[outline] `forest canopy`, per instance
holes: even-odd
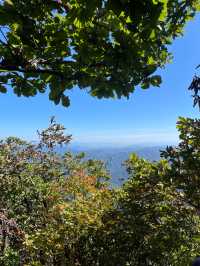
[[[17,96],[35,96],[38,92],[43,93],[48,90],[50,99],[56,104],[62,103],[66,107],[70,102],[67,91],[77,86],[81,89],[87,89],[91,96],[102,98],[129,96],[134,90],[139,84],[144,90],[151,85],[158,87],[162,80],[154,71],[163,66],[172,59],[167,47],[177,37],[181,35],[186,22],[192,18],[199,9],[200,5],[198,0],[139,0],[135,1],[125,0],[91,0],[1,0],[0,5],[0,92],[5,93],[10,86]]]

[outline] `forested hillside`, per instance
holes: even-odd
[[[106,167],[110,173],[111,177],[111,183],[114,185],[118,185],[122,184],[123,181],[127,179],[128,176],[124,162],[129,158],[130,153],[136,153],[139,157],[150,160],[151,161],[158,161],[160,158],[160,150],[162,150],[166,147],[164,146],[142,147],[134,146],[134,145],[127,147],[121,147],[117,148],[109,147],[105,147],[97,149],[98,148],[91,148],[81,147],[81,145],[80,144],[79,147],[72,145],[69,147],[65,147],[68,149],[73,153],[76,154],[82,152],[86,153],[85,154],[85,158],[88,159],[95,159],[104,161]],[[63,152],[64,150],[63,148],[58,150],[58,151]]]

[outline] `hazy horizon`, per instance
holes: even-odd
[[[83,148],[93,148],[97,149],[106,148],[114,148],[118,149],[118,148],[141,147],[154,147],[159,146],[174,145],[178,144],[178,133],[172,133],[162,132],[164,133],[156,132],[152,133],[146,134],[143,133],[133,134],[126,135],[126,134],[119,136],[106,135],[76,136],[72,136],[72,139],[68,146],[76,148],[80,147]],[[38,138],[34,137],[33,138],[21,136],[13,135],[9,135],[7,136],[1,137],[0,139],[4,139],[8,137],[13,136],[21,138],[31,142],[38,142],[39,140]]]

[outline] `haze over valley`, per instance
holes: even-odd
[[[124,163],[129,157],[130,153],[136,153],[138,156],[151,161],[156,161],[160,159],[160,150],[163,150],[167,145],[154,146],[148,145],[150,146],[138,145],[123,146],[117,147],[104,145],[104,146],[94,144],[90,146],[86,146],[80,143],[78,144],[72,144],[65,148],[61,149],[63,151],[68,150],[76,154],[81,152],[85,152],[85,159],[92,159],[103,160],[112,177],[112,184],[117,185],[121,184],[127,177],[127,173],[125,168]]]

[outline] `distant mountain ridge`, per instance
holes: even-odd
[[[112,177],[112,182],[114,185],[118,185],[123,182],[122,181],[123,179],[127,179],[127,173],[125,167],[123,166],[123,162],[128,159],[130,154],[135,152],[138,156],[151,161],[156,161],[160,159],[160,150],[164,150],[165,146],[142,147],[135,146],[125,147],[107,147],[91,148],[81,147],[81,145],[77,146],[70,145],[67,149],[68,150],[75,154],[80,152],[84,152],[86,157],[84,158],[88,159],[92,159],[103,160]],[[62,152],[62,150],[59,151]]]

